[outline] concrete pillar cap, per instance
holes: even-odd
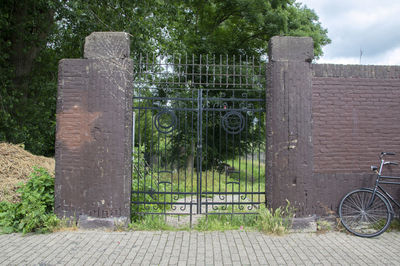
[[[120,59],[129,58],[130,52],[130,41],[129,34],[124,32],[94,32],[85,38],[84,53],[84,58],[89,59],[115,58]]]

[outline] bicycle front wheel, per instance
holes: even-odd
[[[376,193],[372,201],[373,192],[366,189],[358,189],[347,194],[342,200],[339,206],[339,216],[344,227],[350,232],[358,236],[365,237],[373,237],[382,234],[388,227],[391,221],[391,209],[388,200],[380,194]]]

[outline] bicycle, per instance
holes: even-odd
[[[380,167],[375,166],[371,166],[371,170],[375,172],[377,176],[374,188],[362,188],[349,192],[341,201],[339,207],[339,215],[342,224],[347,230],[355,235],[362,237],[374,237],[379,235],[386,231],[392,221],[394,214],[392,202],[400,208],[400,203],[393,198],[380,184],[393,184],[400,185],[400,177],[394,176],[386,176],[382,175],[382,170],[385,165],[399,165],[395,162],[387,161],[384,159],[386,155],[395,155],[394,153],[386,152],[382,152],[379,157],[380,159]]]

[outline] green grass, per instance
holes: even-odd
[[[322,220],[318,220],[317,223],[317,231],[321,233],[331,231],[332,229],[332,223],[328,222],[330,221]]]
[[[262,205],[256,214],[240,214],[240,210],[235,208],[235,215],[226,214],[222,215],[212,214],[203,217],[193,226],[193,230],[199,231],[215,231],[238,230],[245,230],[249,231],[256,230],[269,234],[280,235],[287,233],[291,225],[291,220],[293,217],[294,210],[288,202],[285,207],[274,210],[268,209]],[[162,231],[166,230],[170,231],[183,230],[192,230],[187,224],[185,227],[175,227],[166,223],[164,215],[145,215],[140,219],[130,224],[129,229],[139,231]],[[228,207],[226,211],[231,212],[232,208]]]
[[[142,166],[134,172],[133,187],[133,191],[145,191],[149,193],[132,194],[133,201],[145,201],[147,204],[132,205],[132,211],[141,213],[145,212],[160,213],[171,210],[171,206],[178,200],[187,197],[196,199],[198,190],[201,190],[203,197],[218,197],[220,192],[228,193],[231,192],[262,192],[258,195],[240,194],[242,201],[261,202],[265,202],[265,164],[261,163],[257,160],[248,160],[241,158],[237,158],[226,163],[234,167],[234,173],[226,173],[224,169],[218,169],[215,167],[201,173],[201,183],[197,184],[199,177],[194,168],[183,169],[167,172],[163,169],[158,169]],[[244,223],[235,214],[233,219],[230,218],[225,221],[224,215],[221,216],[209,215],[208,219],[209,226],[217,228],[221,228],[220,222],[223,221],[224,227],[233,228],[231,226],[238,228]],[[163,228],[164,224],[162,219],[157,218],[144,221],[144,225],[135,225],[138,230],[146,230],[147,227],[152,228]],[[133,215],[132,220],[139,222],[149,218]],[[173,195],[162,194],[162,192],[172,192]],[[218,212],[229,211],[229,206],[227,211],[219,208]],[[145,160],[140,160],[135,163],[139,164]],[[162,204],[151,204],[157,202]],[[242,210],[235,210],[236,213]],[[173,168],[168,166],[166,169]],[[162,217],[162,215],[153,215]]]
[[[388,231],[400,231],[400,219],[398,218],[393,218],[389,227],[387,230]]]
[[[178,171],[173,171],[173,173],[163,173],[157,174],[157,170],[153,168],[153,175],[149,174],[146,176],[144,181],[139,187],[140,192],[144,190],[145,183],[147,183],[147,188],[152,183],[151,189],[154,191],[167,191],[192,193],[196,193],[200,188],[203,193],[208,192],[212,192],[216,193],[221,192],[265,192],[265,164],[262,163],[258,164],[258,161],[246,161],[242,159],[235,159],[230,162],[238,173],[227,174],[216,169],[212,169],[202,172],[201,182],[198,186],[198,177],[195,169],[182,169]],[[166,197],[162,196],[153,201],[164,201],[168,202],[175,201],[168,194]],[[265,195],[257,195],[255,200],[262,202],[265,200]],[[158,186],[156,185],[160,182],[171,182],[169,183],[163,183]],[[186,196],[182,194],[178,196],[182,198]]]
[[[261,206],[259,213],[259,218],[257,221],[257,229],[265,233],[280,235],[287,233],[291,226],[293,217],[294,217],[295,209],[291,206],[289,201],[287,201],[287,205],[283,207],[280,207],[274,210],[273,209],[269,209],[263,206]]]
[[[202,217],[199,221],[194,227],[195,230],[202,231],[215,231],[238,230],[255,230],[257,225],[258,213],[256,212],[253,214],[239,214],[244,211],[240,211],[236,206],[233,215],[229,214],[217,215],[219,214],[213,214]],[[232,207],[228,207],[226,212],[232,212]]]
[[[138,231],[172,231],[189,229],[189,227],[185,228],[180,228],[174,227],[170,225],[165,222],[165,216],[163,215],[146,215],[136,221],[131,223],[129,226],[130,231],[131,230]]]
[[[214,171],[202,172],[202,184],[201,192],[212,192],[216,194],[204,194],[201,196],[206,196],[210,198],[219,196],[218,192],[245,192],[243,191],[252,192],[263,192],[262,194],[256,195],[249,195],[241,194],[241,200],[247,200],[253,202],[258,202],[262,203],[265,202],[265,182],[259,183],[249,179],[248,182],[242,181],[241,180],[240,185],[228,182],[238,182],[238,178],[227,176]],[[190,197],[190,194],[182,194],[166,195],[154,193],[152,197],[147,195],[145,201],[150,203],[146,205],[150,212],[158,212],[162,213],[164,209],[167,211],[171,209],[171,205],[178,200],[186,197]],[[173,176],[172,185],[172,192],[188,192],[192,193],[193,198],[196,199],[196,193],[198,188],[196,177],[192,178],[184,178],[184,174],[175,172]],[[155,192],[159,191],[162,192],[171,192],[171,184],[165,184],[157,188],[155,185],[152,187]],[[164,177],[160,177],[160,181],[169,181],[172,179]],[[163,204],[151,204],[151,202],[163,202],[167,203],[164,207]],[[144,184],[139,187],[139,191],[144,191]],[[146,181],[149,185],[151,180],[149,176]],[[142,208],[140,212],[147,211],[143,209],[143,204],[140,204]],[[157,184],[158,180],[152,183]],[[143,194],[140,195],[143,201]],[[241,172],[246,170],[241,170]]]

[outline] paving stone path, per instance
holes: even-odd
[[[0,265],[7,265],[319,265],[400,265],[400,233],[387,233],[372,239],[361,238],[343,233],[333,232],[322,234],[290,234],[282,237],[266,235],[258,232],[234,231],[218,232],[176,231],[150,232],[146,231],[124,232],[79,231],[75,232],[63,232],[41,235],[35,234],[24,236],[18,234],[0,235]]]

